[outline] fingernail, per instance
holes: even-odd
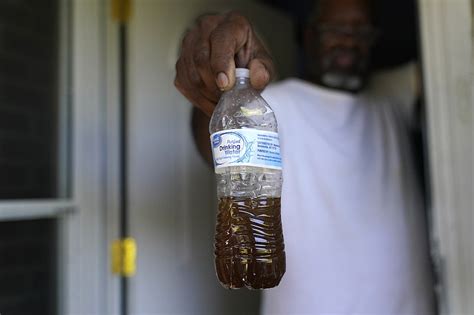
[[[227,75],[223,72],[219,72],[221,73],[218,73],[216,81],[217,86],[222,90],[226,88],[227,87],[229,83]]]

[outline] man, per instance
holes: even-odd
[[[287,271],[278,288],[265,291],[263,305],[264,314],[435,314],[429,254],[424,221],[422,199],[415,175],[407,131],[412,124],[412,115],[416,89],[412,65],[369,78],[369,57],[375,33],[371,23],[369,2],[362,0],[321,0],[317,14],[308,26],[305,35],[308,74],[305,80],[291,79],[271,85],[262,93],[274,110],[278,121],[284,168],[283,172],[282,215],[287,258]],[[197,26],[186,35],[177,67],[176,86],[203,114],[196,111],[194,122],[196,140],[202,154],[210,160],[207,125],[221,91],[233,87],[235,66],[246,66],[250,69],[251,85],[262,90],[272,78],[273,68],[269,55],[245,18],[235,13],[202,17]]]

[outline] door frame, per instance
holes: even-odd
[[[432,252],[441,282],[437,289],[440,300],[440,309],[442,314],[474,314],[474,300],[472,296],[474,289],[474,247],[472,243],[474,236],[474,216],[473,212],[474,198],[474,187],[473,183],[474,171],[474,88],[473,33],[474,0],[419,0],[424,87],[425,88],[431,193]]]
[[[73,202],[77,210],[75,213],[59,216],[60,289],[60,314],[113,314],[108,302],[113,280],[109,272],[108,227],[108,192],[107,173],[108,169],[107,152],[108,137],[107,128],[108,124],[106,71],[108,66],[106,52],[107,9],[105,0],[72,0],[70,13],[72,29],[70,33],[71,49],[70,59],[71,67],[71,88],[70,99],[72,110],[71,122],[72,126],[71,190]]]

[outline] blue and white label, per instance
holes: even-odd
[[[251,166],[278,169],[282,168],[278,134],[275,132],[252,129],[230,129],[211,134],[211,143],[215,169],[232,166]]]

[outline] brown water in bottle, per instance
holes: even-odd
[[[222,285],[227,288],[236,289],[245,286],[252,289],[263,289],[277,286],[285,272],[286,267],[280,208],[281,204],[280,198],[270,198],[266,197],[250,198],[224,197],[219,200],[215,241],[215,263],[217,275]]]

